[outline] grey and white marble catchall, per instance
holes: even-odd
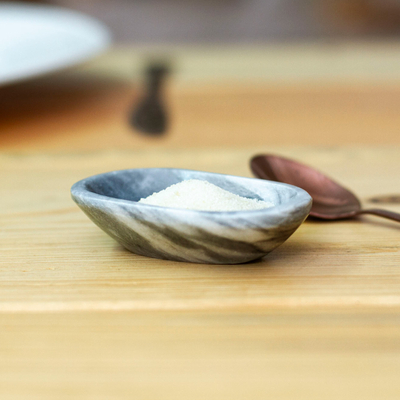
[[[237,264],[257,259],[265,255],[284,242],[300,225],[308,215],[312,201],[310,196],[302,189],[289,185],[263,180],[189,170],[160,168],[115,171],[90,177],[74,184],[71,190],[72,198],[94,223],[122,245],[134,253],[161,259],[201,263],[224,264]],[[261,210],[216,212],[176,209],[143,204],[136,201],[186,179],[196,179],[205,180],[226,190],[244,197],[253,198],[272,202],[276,206]]]

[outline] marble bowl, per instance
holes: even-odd
[[[127,249],[134,253],[155,258],[198,263],[223,264],[238,264],[261,258],[288,239],[307,217],[311,207],[312,200],[308,193],[297,187],[286,184],[263,180],[181,169],[149,168],[116,171],[93,176],[77,182],[71,189],[72,198],[94,223]],[[178,209],[142,204],[137,201],[171,185],[187,179],[196,179],[205,180],[226,190],[244,197],[253,198],[272,202],[275,206],[270,208],[247,211],[202,211]]]

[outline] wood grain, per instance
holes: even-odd
[[[392,193],[398,186],[399,156],[396,148],[362,148],[258,147],[254,148],[215,150],[121,150],[63,153],[0,154],[1,201],[0,320],[0,394],[2,399],[136,398],[301,399],[355,399],[398,399],[400,387],[397,377],[400,364],[400,272],[399,225],[372,217],[334,223],[306,222],[288,242],[259,262],[237,266],[200,265],[162,261],[134,255],[121,248],[88,220],[69,198],[69,188],[75,181],[95,173],[121,168],[173,166],[250,176],[247,162],[254,151],[273,151],[314,165],[357,191],[363,200],[377,193]],[[393,211],[400,211],[400,206],[390,206]]]
[[[398,383],[399,357],[399,329],[398,310],[353,312],[333,310],[308,311],[272,310],[266,309],[251,313],[233,310],[222,313],[208,310],[204,312],[128,312],[32,314],[17,314],[12,318],[1,316],[2,329],[0,347],[1,351],[0,378],[2,399],[67,399],[74,398],[97,399],[163,398],[220,399],[305,399],[371,399],[382,398],[393,400],[398,398],[400,388]]]
[[[400,224],[366,215],[356,220],[331,223],[308,221],[282,246],[258,262],[236,266],[199,265],[156,260],[128,253],[91,223],[70,198],[69,189],[74,182],[90,175],[117,169],[144,167],[178,167],[249,176],[248,160],[255,154],[265,152],[281,154],[314,166],[354,190],[366,206],[373,206],[367,199],[381,195],[397,195],[400,190],[399,114],[400,90],[396,46],[375,47],[368,58],[361,47],[343,50],[249,50],[244,57],[216,50],[212,54],[185,50],[180,69],[170,82],[166,93],[173,120],[169,134],[157,141],[141,136],[127,126],[127,115],[140,90],[130,51],[114,52],[86,66],[32,82],[1,88],[0,93],[0,386],[0,400],[107,399],[219,399],[335,400],[374,399],[397,400],[400,396]],[[386,204],[387,209],[400,212],[399,204]]]
[[[142,76],[138,73],[147,54],[144,50],[114,50],[96,62],[53,76],[2,88],[0,92],[0,146],[3,150],[18,151],[73,151],[77,148],[90,151],[114,148],[136,149],[151,148],[165,149],[232,146],[319,145],[323,146],[376,144],[399,145],[400,107],[400,77],[397,69],[399,49],[394,44],[373,48],[367,53],[360,45],[335,51],[330,47],[277,50],[273,48],[235,51],[202,50],[192,51],[188,49],[176,55],[175,70],[168,83],[165,94],[171,123],[168,135],[157,139],[144,136],[134,131],[128,124],[128,116],[140,96]]]

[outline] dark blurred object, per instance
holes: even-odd
[[[396,34],[400,33],[400,0],[333,0],[324,3],[326,10],[333,18],[336,25],[340,24],[341,27],[350,32],[357,33],[366,34],[370,33],[375,34]]]
[[[400,195],[394,195],[396,194],[392,195],[379,196],[371,198],[368,200],[369,202],[385,204],[400,204]]]
[[[150,63],[146,70],[146,86],[144,95],[134,109],[130,119],[132,126],[140,132],[151,135],[159,135],[166,132],[168,119],[166,113],[164,102],[162,98],[162,85],[165,78],[169,71],[169,66],[165,63],[157,63]]]

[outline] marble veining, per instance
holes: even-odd
[[[160,168],[115,171],[90,177],[76,183],[71,189],[72,198],[91,220],[109,235],[126,248],[134,253],[155,258],[199,263],[228,264],[244,263],[262,257],[287,240],[307,217],[311,207],[311,197],[302,189],[289,185],[263,180],[189,170]],[[270,208],[247,211],[203,211],[168,208],[138,203],[140,199],[185,179],[202,179],[240,196],[272,202],[275,206]]]

